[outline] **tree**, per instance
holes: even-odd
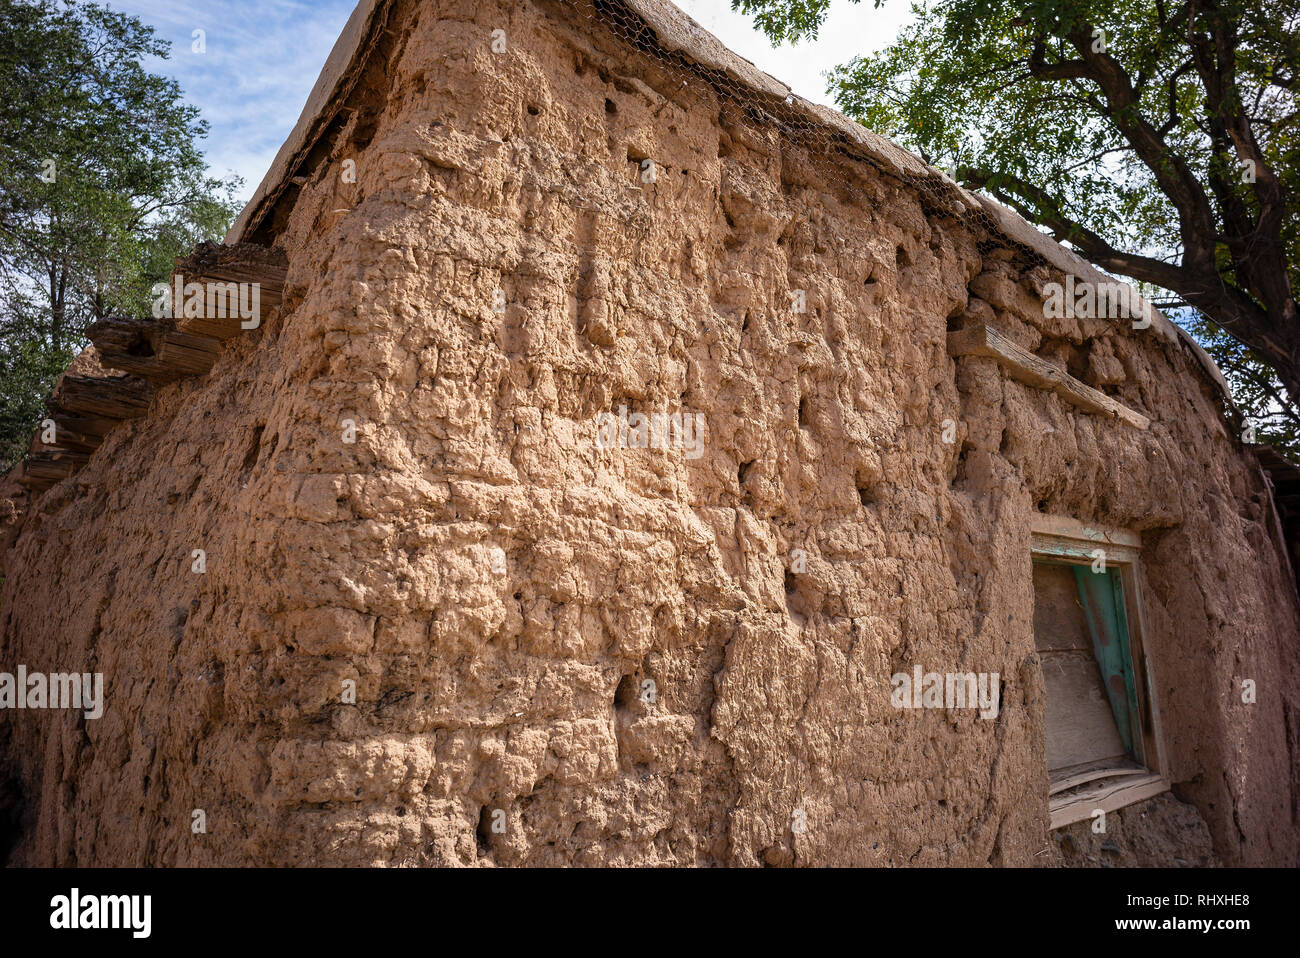
[[[0,373],[0,463],[10,464],[22,454],[58,375],[83,344],[86,325],[111,313],[137,313],[149,308],[149,287],[169,274],[173,258],[203,239],[219,239],[238,208],[233,197],[241,181],[209,178],[197,144],[209,129],[173,80],[147,72],[141,63],[147,56],[166,58],[169,45],[137,19],[90,3],[49,0],[0,0]]]
[[[888,48],[831,70],[830,85],[845,113],[952,172],[961,184],[994,196],[1104,270],[1171,292],[1188,328],[1213,349],[1247,413],[1300,441],[1300,318],[1296,302],[1300,131],[1296,100],[1300,74],[1300,0],[942,0],[913,8],[917,17]],[[830,0],[732,0],[777,43],[815,36],[825,19]]]
[[[1288,397],[1274,370],[1256,354],[1189,307],[1174,308],[1168,316],[1192,334],[1216,363],[1227,381],[1236,404],[1246,415],[1242,436],[1248,442],[1267,443],[1292,460],[1300,463],[1300,413]]]

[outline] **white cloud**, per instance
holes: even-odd
[[[203,147],[213,176],[235,172],[244,178],[243,197],[250,197],[292,128],[326,59],[354,6],[353,0],[327,0],[311,3],[294,0],[228,0],[219,4],[176,0],[110,0],[111,8],[139,17],[173,45],[170,58],[147,64],[151,70],[176,78],[188,100],[200,108],[211,129]],[[204,30],[205,52],[192,51],[193,30]]]
[[[881,49],[896,38],[902,26],[913,19],[908,0],[891,0],[878,10],[870,0],[854,4],[846,0],[832,0],[830,11],[817,39],[774,49],[765,35],[754,27],[749,17],[731,10],[729,0],[675,0],[678,6],[732,50],[793,89],[795,93],[809,100],[834,107],[833,99],[826,94],[825,72],[857,56]]]

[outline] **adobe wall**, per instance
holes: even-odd
[[[161,389],[148,417],[115,431],[84,470],[37,499],[5,560],[0,667],[102,670],[109,698],[99,721],[46,711],[5,714],[0,745],[22,824],[9,864],[436,864],[1029,865],[1088,860],[1087,829],[1048,833],[1043,687],[1032,632],[1029,519],[1036,510],[1141,532],[1149,662],[1156,677],[1175,793],[1117,814],[1128,863],[1175,863],[1179,848],[1228,864],[1297,864],[1297,612],[1259,468],[1227,431],[1217,386],[1179,340],[1111,321],[1046,321],[1036,289],[1063,274],[888,172],[785,134],[768,116],[616,36],[570,2],[397,2],[344,118],[299,174],[295,196],[251,234],[285,248],[290,263],[285,307],[228,348],[209,376]],[[1141,432],[1010,380],[991,360],[948,358],[948,330],[986,321],[1154,421]],[[1000,673],[1000,715],[890,708],[890,674],[923,668]],[[704,452],[597,448],[595,419],[620,408],[704,415]],[[1258,702],[1241,704],[1239,679],[1256,679]],[[192,549],[206,549],[207,574],[190,572]],[[205,810],[207,834],[191,833],[192,810]],[[790,290],[805,290],[807,312],[791,311]],[[345,679],[357,682],[356,705],[340,701]],[[342,420],[356,421],[357,442],[342,442]]]

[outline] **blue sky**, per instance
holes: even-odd
[[[202,146],[214,176],[235,172],[246,179],[240,195],[249,198],[293,127],[334,42],[355,5],[353,0],[103,0],[104,6],[136,16],[172,44],[171,58],[147,64],[152,71],[176,78],[188,100],[198,106],[212,129]],[[204,30],[206,52],[194,53],[192,36],[195,29]]]
[[[296,120],[334,42],[356,3],[350,0],[100,0],[113,9],[135,15],[172,43],[172,57],[148,65],[152,71],[175,77],[189,100],[200,108],[212,131],[203,146],[212,175],[236,173],[245,179],[241,194],[245,200],[252,194]],[[818,41],[775,50],[744,16],[731,12],[729,0],[677,0],[677,4],[731,48],[809,99],[832,105],[821,74],[829,67],[889,43],[910,15],[908,0],[892,0],[878,11],[869,0],[859,4],[833,0],[830,17]],[[206,51],[198,54],[192,50],[194,30],[204,30]]]

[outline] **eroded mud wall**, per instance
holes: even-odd
[[[400,2],[344,113],[258,236],[290,254],[286,306],[227,350],[208,378],[162,389],[148,418],[118,430],[82,472],[38,499],[5,563],[2,663],[105,673],[107,711],[95,722],[51,712],[7,715],[0,740],[22,821],[13,864],[1047,864],[1064,854],[1048,833],[1043,684],[1033,648],[1029,521],[1035,510],[1141,531],[1150,659],[1180,813],[1119,813],[1157,860],[1178,842],[1150,829],[1205,826],[1225,863],[1295,863],[1296,607],[1272,537],[1263,479],[1223,425],[1217,393],[1185,347],[1116,322],[1044,320],[1038,288],[1058,275],[872,166],[803,145],[683,67],[616,37],[576,4]],[[1009,380],[989,359],[949,359],[946,334],[974,321],[993,324],[1154,421],[1140,432]],[[1000,673],[1000,714],[890,708],[890,675],[913,668]],[[701,415],[700,450],[599,448],[596,418],[620,410]],[[1240,703],[1239,679],[1256,679],[1258,703]],[[202,547],[208,572],[189,571]]]

